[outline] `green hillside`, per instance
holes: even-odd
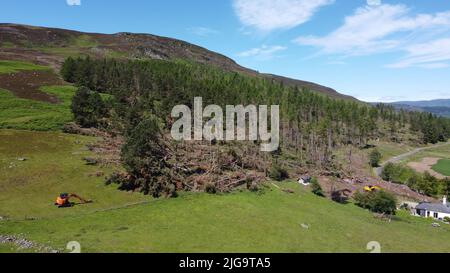
[[[352,204],[342,205],[314,195],[296,183],[276,183],[280,189],[269,182],[261,193],[243,192],[221,195],[182,193],[179,198],[158,200],[138,194],[118,191],[113,186],[105,186],[102,178],[94,174],[100,171],[108,173],[110,169],[86,165],[82,158],[91,154],[83,146],[96,140],[92,138],[54,133],[2,130],[0,134],[0,169],[0,199],[2,203],[0,215],[10,220],[0,222],[0,234],[19,235],[38,243],[58,249],[63,249],[68,241],[79,241],[86,252],[217,252],[365,252],[368,241],[379,241],[386,252],[450,252],[450,227],[433,228],[430,221],[409,216],[407,212],[401,212],[391,223],[377,219],[369,212]],[[53,206],[54,199],[61,190],[75,192],[86,198],[93,198],[95,203],[87,205],[80,205],[70,209],[59,209]],[[16,161],[19,156],[27,156],[27,162]],[[0,250],[7,251],[15,246],[4,245]],[[292,194],[284,192],[283,188],[295,190]]]
[[[186,195],[177,199],[153,201],[148,204],[129,208],[53,219],[5,223],[0,229],[2,233],[19,233],[38,242],[58,248],[64,248],[67,242],[75,240],[81,243],[84,252],[261,252],[366,252],[366,244],[371,241],[380,241],[383,252],[449,252],[450,229],[446,226],[439,229],[431,227],[431,222],[403,214],[390,223],[377,220],[368,212],[351,205],[342,206],[317,197],[298,189],[296,185],[288,184],[289,187],[296,189],[297,193],[289,195],[274,188],[263,195],[245,192],[221,196],[212,196],[204,194]],[[307,229],[302,227],[302,223],[310,227]]]

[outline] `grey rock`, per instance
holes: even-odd
[[[310,228],[309,225],[305,224],[301,224],[301,227],[305,229],[309,229]]]
[[[437,228],[441,226],[439,223],[434,223],[433,222],[432,227],[436,227]]]
[[[46,246],[43,246],[32,241],[14,236],[6,235],[0,235],[0,244],[13,244],[19,248],[20,249],[30,249],[34,248],[38,249],[39,252],[52,253],[60,253],[60,251],[51,248]]]

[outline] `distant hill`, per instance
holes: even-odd
[[[149,34],[140,34],[127,32],[112,34],[86,33],[76,31],[14,24],[0,23],[0,59],[24,60],[46,65],[59,69],[66,56],[89,55],[95,57],[138,58],[163,59],[183,59],[213,65],[228,71],[236,72],[258,77],[264,77],[286,84],[306,88],[336,98],[353,100],[357,99],[339,93],[334,89],[314,83],[268,74],[264,74],[241,66],[231,59],[223,55],[183,41]]]
[[[450,99],[437,99],[439,100],[421,101],[405,101],[395,102],[392,104],[401,105],[406,105],[418,107],[450,107]]]
[[[411,111],[429,112],[435,114],[439,116],[450,117],[450,99],[438,99],[440,100],[420,101],[404,101],[389,103],[399,109],[403,109]]]

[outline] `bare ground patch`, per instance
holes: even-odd
[[[423,195],[417,192],[412,190],[406,185],[400,184],[396,184],[371,177],[362,175],[357,177],[340,179],[333,179],[329,177],[323,176],[319,176],[319,181],[323,189],[329,197],[333,191],[346,190],[350,191],[352,196],[357,192],[363,192],[365,186],[377,186],[400,197],[401,199],[413,201],[421,201],[432,202],[436,201],[434,198]]]
[[[55,74],[50,70],[48,71],[23,71],[16,73],[4,74],[0,74],[0,88],[5,89],[12,92],[16,96],[20,98],[28,99],[46,102],[56,104],[61,102],[56,96],[48,94],[39,90],[40,87],[44,86],[59,85],[63,84],[62,80]]]
[[[420,173],[423,173],[428,172],[435,177],[439,179],[443,179],[446,177],[443,175],[438,173],[431,168],[435,165],[436,165],[441,158],[426,157],[420,162],[412,162],[408,163],[408,166],[412,168],[416,171]]]
[[[367,163],[369,160],[366,154],[356,149],[352,148],[352,152],[346,151],[344,156],[340,162],[344,164],[342,167],[343,171],[340,178],[333,178],[323,174],[318,174],[320,184],[327,195],[330,196],[332,191],[347,190],[351,191],[352,195],[358,192],[364,191],[364,186],[377,186],[398,196],[402,200],[435,202],[433,198],[423,195],[411,189],[406,185],[393,183],[385,181],[378,177],[370,173],[370,169]]]

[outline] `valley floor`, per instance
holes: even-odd
[[[26,131],[0,130],[0,217],[0,235],[15,235],[45,246],[64,251],[67,243],[71,241],[80,242],[83,252],[367,252],[367,242],[379,241],[383,252],[450,252],[450,226],[442,224],[440,228],[433,228],[430,220],[413,217],[403,210],[391,223],[374,218],[371,213],[352,204],[340,205],[314,195],[295,182],[269,184],[261,193],[243,192],[221,195],[182,193],[179,198],[155,200],[140,194],[120,192],[113,186],[105,186],[103,177],[97,176],[99,172],[106,174],[112,171],[107,167],[87,166],[82,158],[92,154],[84,146],[97,139],[53,132],[45,133]],[[67,209],[58,209],[52,205],[59,192],[77,192],[85,198],[93,199],[94,203]],[[19,249],[13,244],[0,245],[0,252],[28,252],[34,249]],[[282,191],[283,187],[291,189],[295,192],[291,194]]]

